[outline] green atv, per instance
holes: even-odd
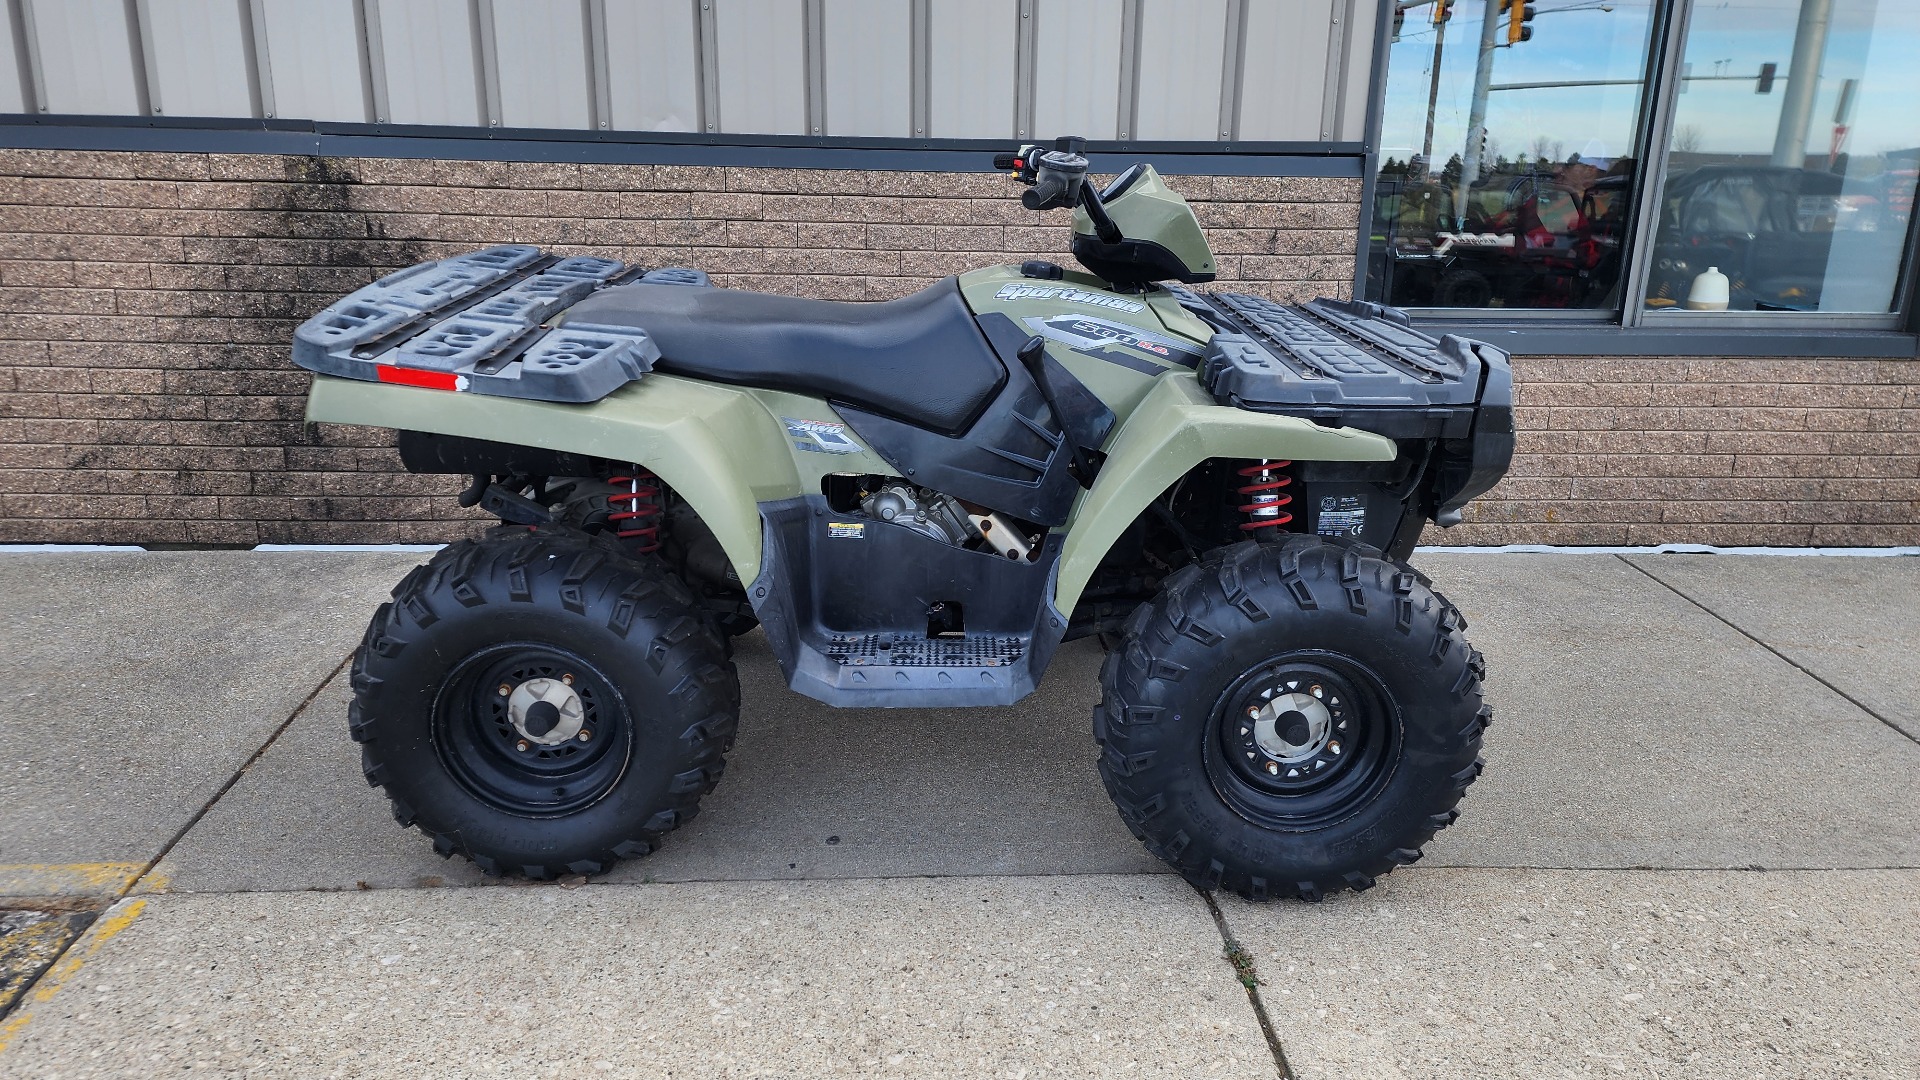
[[[1129,830],[1192,882],[1258,899],[1360,889],[1420,853],[1480,771],[1483,665],[1458,612],[1406,561],[1427,519],[1446,526],[1505,473],[1513,448],[1510,367],[1501,351],[1453,336],[1432,340],[1380,305],[1322,300],[1299,306],[1184,287],[1214,279],[1216,266],[1194,214],[1149,166],[1136,164],[1096,191],[1080,139],[999,156],[1030,209],[1074,208],[1072,249],[1086,273],[1041,261],[972,271],[886,304],[833,303],[713,287],[705,274],[504,246],[408,268],[344,298],[299,328],[293,358],[314,373],[309,420],[393,428],[407,469],[472,477],[460,501],[500,519],[484,538],[451,544],[408,575],[376,614],[352,665],[351,732],[400,821],[492,873],[591,874],[653,850],[720,780],[741,703],[729,639],[759,626],[794,691],[838,707],[1010,706],[1030,694],[1062,641],[1093,635],[1108,649],[1093,725],[1100,772]]]

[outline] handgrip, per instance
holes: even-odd
[[[1024,207],[1031,210],[1051,209],[1066,204],[1062,201],[1067,193],[1068,183],[1067,179],[1050,170],[1042,169],[1039,179],[1033,187],[1023,192],[1021,198]]]

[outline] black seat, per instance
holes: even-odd
[[[814,394],[861,407],[944,433],[960,433],[980,413],[1005,379],[1007,371],[978,328],[952,277],[909,296],[884,303],[830,302],[720,288],[646,284],[620,286],[597,293],[569,309],[566,323],[631,326],[645,330],[662,352],[656,370],[720,382]]]

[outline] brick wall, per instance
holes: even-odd
[[[978,264],[1065,255],[1061,218],[1025,212],[999,176],[977,175],[0,150],[0,542],[198,543],[435,541],[467,533],[473,521],[447,498],[457,482],[399,472],[387,432],[301,423],[306,376],[285,360],[293,326],[336,296],[401,266],[488,244],[515,241],[646,264],[700,266],[725,285],[848,300],[885,300]],[[1920,362],[1520,359],[1522,451],[1512,476],[1448,542],[1914,543],[1920,540]],[[1347,293],[1359,214],[1357,181],[1179,176],[1234,287],[1283,299]]]

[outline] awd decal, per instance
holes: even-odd
[[[1041,286],[1011,283],[1003,286],[995,295],[994,299],[1005,300],[1028,299],[1054,299],[1130,312],[1138,312],[1145,309],[1142,304],[1109,295],[1061,286]]]
[[[1141,351],[1165,361],[1191,367],[1197,366],[1202,354],[1200,349],[1192,344],[1145,332],[1137,328],[1095,317],[1064,314],[1047,317],[1031,317],[1023,320],[1029,330],[1043,337],[1064,343],[1078,352],[1150,374],[1158,374],[1166,369],[1123,352],[1123,347]]]
[[[862,448],[845,434],[845,425],[835,423],[784,417],[780,419],[797,450],[820,453],[837,454],[858,453]]]

